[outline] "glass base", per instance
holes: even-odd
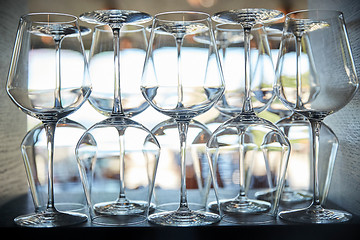
[[[174,211],[178,209],[179,207],[179,202],[171,202],[173,203],[157,204],[156,205],[156,210],[160,212],[161,211]],[[188,205],[189,208],[195,211],[203,211],[205,210],[205,206],[202,204],[189,202]]]
[[[148,205],[147,202],[139,201],[128,201],[124,202],[112,201],[110,202],[106,202],[98,203],[94,205],[94,209],[95,213],[105,215],[134,215],[141,214],[145,213],[148,209]],[[150,212],[154,210],[154,205],[150,205],[149,212],[150,210]]]
[[[289,188],[286,188],[281,195],[281,199],[280,201],[284,203],[297,203],[304,202],[312,200],[312,194],[306,191],[301,191],[293,190]],[[276,191],[274,190],[268,190],[264,191],[260,191],[255,193],[255,197],[260,200],[268,201],[272,202],[275,198]]]
[[[241,213],[248,214],[263,213],[269,211],[272,205],[268,202],[259,200],[255,200],[246,198],[241,200],[236,198],[234,199],[224,200],[220,201],[220,206],[223,212],[228,213]],[[211,211],[218,211],[218,205],[216,201],[215,202],[211,202],[208,206]]]
[[[318,224],[339,223],[348,221],[351,219],[352,215],[346,211],[329,209],[325,209],[320,206],[315,206],[313,205],[308,208],[296,210],[288,211],[284,211],[279,213],[279,217],[284,220],[293,222],[302,223],[314,223]]]
[[[68,212],[60,212],[56,211],[49,212],[45,211],[46,212],[28,214],[19,216],[14,219],[15,224],[23,227],[46,228],[55,227],[59,227],[73,225],[81,223],[87,221],[87,217],[85,214]]]
[[[220,206],[224,214],[223,217],[223,221],[232,223],[237,224],[250,224],[248,225],[257,224],[263,224],[272,223],[275,221],[274,217],[267,213],[271,209],[271,204],[264,201],[248,199],[246,198],[241,201],[236,198],[234,199],[224,200],[220,201]],[[210,202],[208,206],[211,211],[218,211],[218,205],[216,201]]]
[[[221,219],[220,215],[212,213],[200,211],[192,211],[194,210],[182,211],[177,210],[175,211],[170,211],[153,214],[148,217],[148,221],[151,223],[164,226],[188,227],[195,226],[201,226],[213,224],[219,222]]]

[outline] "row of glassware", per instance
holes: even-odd
[[[35,207],[35,213],[17,217],[14,221],[21,226],[38,227],[51,227],[75,224],[86,221],[88,213],[93,224],[108,225],[126,225],[144,222],[168,226],[201,226],[225,221],[240,224],[276,223],[279,207],[288,210],[278,214],[284,220],[309,223],[328,223],[349,221],[351,214],[344,211],[324,209],[338,146],[338,139],[330,128],[321,122],[323,118],[345,106],[356,92],[358,85],[342,13],[335,11],[306,10],[287,14],[284,24],[270,24],[285,17],[280,11],[263,9],[241,9],[221,12],[213,15],[212,20],[221,23],[213,29],[211,17],[207,13],[178,11],[158,14],[153,18],[146,13],[124,10],[102,10],[81,14],[81,20],[100,25],[95,27],[88,62],[85,55],[81,36],[91,32],[86,27],[80,27],[76,17],[65,14],[29,14],[21,18],[8,78],[7,91],[12,100],[26,113],[41,120],[42,124],[29,131],[21,145],[29,184]],[[65,117],[80,108],[86,100],[99,112],[108,118],[87,128]],[[141,113],[144,121],[157,121],[151,112],[146,115],[149,106],[172,119],[158,123],[150,130],[142,124],[129,118]],[[202,123],[193,118],[206,112],[215,112],[213,105],[220,114],[210,115],[211,121]],[[276,124],[264,118],[276,115],[281,118]],[[139,25],[152,20],[152,25]],[[267,109],[267,115],[257,115]],[[54,144],[55,126],[57,139]],[[319,146],[327,151],[319,152]],[[83,192],[78,191],[81,182]],[[262,190],[253,190],[256,185]]]

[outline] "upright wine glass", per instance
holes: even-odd
[[[74,224],[86,221],[87,217],[81,214],[66,212],[61,212],[56,209],[54,203],[53,173],[54,139],[55,128],[58,121],[62,118],[76,111],[85,102],[91,91],[91,85],[88,78],[88,68],[82,41],[77,17],[71,15],[56,13],[33,13],[21,17],[19,25],[9,72],[6,88],[8,94],[12,101],[25,113],[42,121],[47,135],[48,157],[48,200],[46,208],[43,212],[20,216],[14,219],[15,223],[22,226],[35,227],[54,227]],[[48,61],[37,62],[39,54]]]
[[[216,103],[223,93],[225,88],[223,80],[221,68],[211,25],[211,20],[209,14],[198,12],[180,11],[163,13],[156,15],[153,21],[146,61],[144,67],[141,89],[144,96],[151,106],[160,112],[175,119],[179,132],[180,142],[181,183],[179,208],[177,210],[152,214],[148,217],[149,221],[156,224],[174,226],[193,226],[210,224],[220,221],[220,215],[208,212],[191,210],[188,205],[185,179],[186,175],[185,171],[186,167],[185,159],[186,139],[189,123],[192,118],[207,111]],[[195,38],[208,39],[204,41],[196,41]]]
[[[267,84],[261,80],[270,75],[275,76],[265,30],[262,26],[257,25],[277,20],[283,17],[282,13],[276,10],[258,9],[243,9],[239,10],[233,10],[216,13],[212,18],[218,22],[238,25],[244,38],[243,49],[244,65],[243,95],[237,93],[225,95],[218,109],[228,114],[233,112],[233,117],[224,123],[215,130],[207,145],[209,156],[210,158],[219,154],[223,151],[234,151],[234,155],[238,155],[239,159],[239,181],[240,189],[238,195],[232,199],[221,199],[221,207],[225,214],[224,218],[231,222],[246,223],[262,221],[266,218],[258,219],[255,214],[266,213],[271,210],[269,221],[273,220],[272,216],[277,212],[280,195],[285,175],[290,149],[290,144],[284,134],[277,126],[270,122],[257,116],[255,112],[263,110],[271,102],[272,96],[272,84]],[[245,160],[247,153],[253,150],[253,145],[246,140],[245,136],[256,134],[258,135],[255,140],[261,136],[265,137],[267,132],[275,132],[278,136],[278,140],[275,144],[260,145],[256,147],[272,149],[272,145],[276,144],[281,153],[281,170],[279,187],[273,205],[268,202],[248,198],[245,185]],[[263,65],[254,71],[253,76],[251,71],[252,63],[251,58],[254,53],[251,49],[251,39],[255,40],[257,56],[256,64]],[[213,202],[209,204],[210,209],[216,209],[218,205]],[[255,110],[253,104],[254,99],[258,104]]]
[[[135,141],[142,143],[141,139],[125,141],[132,134],[125,134],[135,129],[150,136],[154,144],[160,147],[154,135],[145,127],[139,123],[128,118],[144,111],[148,105],[142,96],[136,81],[140,81],[146,53],[147,42],[144,26],[129,25],[144,23],[151,20],[151,16],[142,12],[126,10],[98,10],[91,12],[85,13],[80,16],[81,20],[91,23],[106,25],[95,27],[89,63],[91,76],[94,80],[94,95],[89,100],[96,110],[110,117],[95,124],[86,131],[80,139],[76,148],[76,153],[80,161],[88,146],[87,139],[91,136],[96,140],[98,160],[101,154],[105,155],[111,152],[111,156],[103,156],[103,158],[117,158],[119,162],[119,193],[117,199],[110,201],[93,202],[93,210],[97,216],[91,217],[94,223],[109,225],[134,224],[145,220],[145,215],[149,206],[147,201],[138,201],[129,199],[125,192],[125,166],[128,142]],[[118,133],[117,138],[111,138],[113,130]],[[117,143],[106,146],[105,141]],[[122,91],[121,86],[126,86]],[[111,216],[119,216],[118,218]]]
[[[278,78],[275,87],[279,99],[290,109],[297,113],[301,114],[309,119],[311,127],[311,156],[313,168],[312,176],[313,180],[313,199],[312,203],[308,208],[282,212],[278,215],[283,219],[296,222],[309,223],[332,223],[348,221],[351,217],[349,213],[339,210],[325,209],[321,204],[319,186],[319,155],[320,131],[323,124],[322,122],[325,117],[341,109],[351,100],[358,88],[358,80],[354,65],[344,20],[343,13],[336,11],[308,10],[289,13],[286,17],[277,69]],[[314,63],[316,67],[319,87],[316,94],[312,94],[310,83],[313,76],[311,71],[306,74],[301,74],[301,70],[305,67],[299,59],[306,54],[311,54],[314,59]],[[296,78],[289,78],[285,77],[286,69],[295,69],[296,73]],[[283,60],[290,55],[296,55],[296,61],[290,63]],[[310,41],[312,48],[306,51],[303,47],[305,41]]]

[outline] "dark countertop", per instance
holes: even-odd
[[[296,224],[285,222],[280,219],[277,219],[270,223],[259,225],[235,225],[225,221],[210,226],[198,227],[165,227],[157,226],[144,222],[137,225],[113,227],[105,227],[94,225],[89,221],[81,224],[68,227],[46,229],[42,228],[39,229],[19,227],[14,224],[13,219],[17,216],[24,214],[33,212],[34,209],[30,194],[26,194],[18,197],[0,207],[0,232],[8,232],[14,236],[20,234],[30,234],[34,236],[51,236],[66,237],[76,235],[80,237],[100,237],[109,234],[116,234],[120,236],[127,236],[131,235],[133,239],[181,239],[185,240],[198,239],[214,239],[214,237],[220,239],[226,237],[236,238],[251,237],[248,239],[289,239],[293,240],[300,239],[360,239],[360,216],[354,216],[350,222],[339,224],[323,224],[319,225],[311,224]]]

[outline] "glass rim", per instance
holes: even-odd
[[[78,22],[78,18],[77,16],[65,13],[49,12],[38,12],[40,13],[34,12],[36,13],[29,13],[21,16],[21,19],[27,22],[31,22],[37,24],[69,24]],[[69,20],[59,21],[50,21],[50,18],[48,18],[48,21],[44,21],[34,20],[36,21],[31,20],[31,17],[40,16],[52,16],[59,16],[67,18],[69,18]]]
[[[339,10],[315,9],[305,9],[303,10],[299,10],[290,12],[286,14],[286,18],[294,20],[298,20],[303,19],[305,18],[290,17],[293,15],[305,13],[315,12],[322,13],[331,13],[339,17],[343,15],[343,12],[339,11]],[[326,15],[322,15],[325,16],[321,18],[325,18],[323,19],[334,17],[332,16]],[[307,19],[309,19],[308,17]]]
[[[199,11],[167,11],[169,12],[164,12],[156,14],[153,19],[157,21],[168,22],[181,22],[182,20],[173,20],[163,19],[159,18],[160,16],[180,14],[187,15],[194,15],[196,14],[204,16],[204,18],[200,19],[183,20],[185,22],[189,22],[193,23],[205,21],[209,21],[211,18],[211,17],[208,13]]]

